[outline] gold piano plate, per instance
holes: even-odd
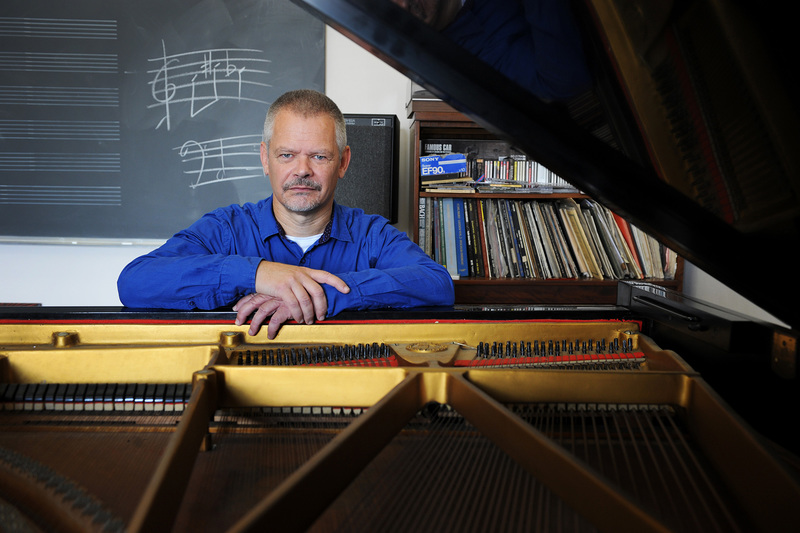
[[[337,526],[369,532],[393,526],[406,531],[436,523],[437,531],[464,530],[466,524],[479,524],[502,507],[496,530],[530,530],[545,517],[573,530],[706,531],[707,527],[776,530],[791,522],[800,499],[798,484],[680,357],[641,334],[635,321],[435,321],[409,324],[367,322],[285,325],[275,341],[225,324],[118,324],[117,339],[107,325],[70,324],[70,341],[59,340],[57,326],[0,324],[2,367],[0,426],[0,501],[46,530],[72,524],[76,530],[260,531],[277,527],[282,531],[324,531]],[[77,408],[83,396],[46,403],[35,395],[42,382],[110,380],[123,385],[182,380],[191,375],[190,397],[146,398],[151,408],[129,409],[140,399],[108,395],[98,408]],[[605,347],[606,356],[590,353],[586,362],[574,354],[521,355],[529,342],[557,349],[585,344]],[[637,360],[628,366],[605,366],[629,351]],[[479,494],[488,501],[501,494],[505,503],[482,508]],[[666,506],[678,489],[687,496]]]

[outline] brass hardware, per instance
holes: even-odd
[[[54,347],[62,348],[76,345],[79,341],[78,333],[74,332],[60,331],[58,332],[54,332],[52,336],[53,340]]]

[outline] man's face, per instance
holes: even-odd
[[[326,115],[320,115],[305,117],[288,110],[283,110],[277,115],[269,148],[262,142],[261,149],[261,160],[265,171],[269,176],[275,202],[288,211],[296,213],[313,213],[330,207],[333,201],[336,184],[344,175],[350,160],[350,151],[348,146],[340,156],[336,142],[334,120]]]

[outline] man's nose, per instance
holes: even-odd
[[[309,157],[301,156],[296,158],[295,174],[299,176],[307,176],[312,174],[312,170],[311,161]]]

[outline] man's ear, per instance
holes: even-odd
[[[351,156],[351,150],[348,144],[343,151],[340,159],[339,178],[343,178],[348,167],[350,162]]]
[[[260,157],[263,170],[266,175],[269,175],[268,165],[269,159],[268,155],[268,151],[266,143],[262,142],[260,146]]]

